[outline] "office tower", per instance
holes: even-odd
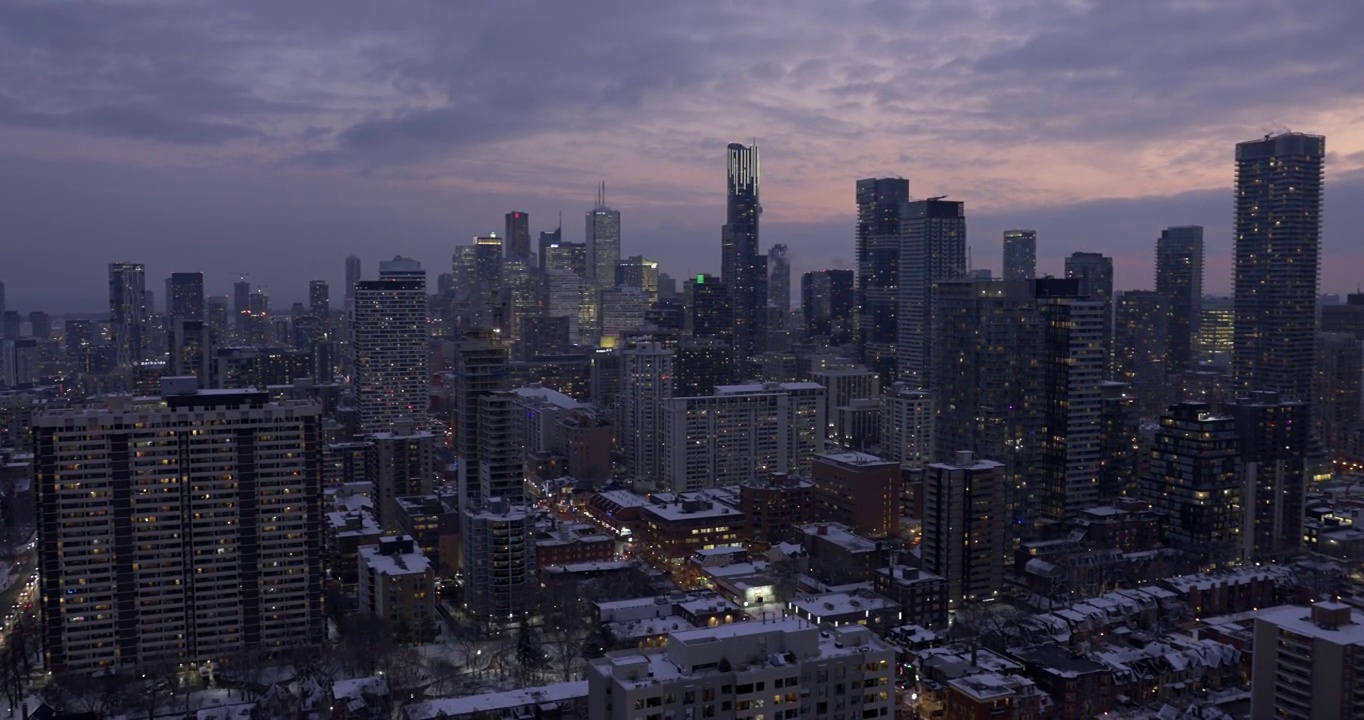
[[[600,184],[594,208],[586,213],[586,225],[585,240],[587,255],[587,272],[585,279],[595,290],[614,287],[616,267],[620,261],[621,228],[620,211],[607,207],[605,199],[605,183]]]
[[[546,261],[548,248],[559,244],[563,241],[562,234],[562,227],[558,227],[553,231],[541,231],[538,236],[537,251],[538,249],[538,266],[541,272],[549,268]]]
[[[1036,273],[1036,254],[1037,234],[1035,230],[1017,229],[1003,232],[1003,266],[1002,279],[1009,281],[1023,281],[1035,279]]]
[[[1250,390],[1281,391],[1287,398],[1304,400],[1310,397],[1316,326],[1316,300],[1318,291],[1324,149],[1324,137],[1298,133],[1288,133],[1236,144],[1235,260],[1234,287],[1235,312],[1233,374],[1239,385]]]
[[[1196,338],[1196,350],[1199,363],[1229,368],[1231,365],[1233,352],[1235,315],[1233,299],[1228,297],[1210,297],[1203,298],[1199,332]]]
[[[426,495],[432,493],[435,476],[434,460],[437,438],[434,433],[418,429],[410,420],[400,420],[385,430],[367,434],[364,439],[372,449],[366,454],[367,464],[366,473],[373,483],[374,501],[380,527],[387,532],[398,532],[396,498]]]
[[[650,305],[649,296],[642,289],[634,287],[613,287],[598,291],[599,307],[598,312],[600,341],[603,345],[614,346],[623,335],[636,331],[643,325],[645,315]]]
[[[1361,409],[1364,405],[1364,394],[1361,387],[1361,377],[1364,372],[1364,343],[1353,335],[1324,332],[1318,335],[1315,381],[1312,401],[1313,427],[1329,458],[1338,459],[1348,456],[1350,447],[1361,435]]]
[[[51,318],[46,312],[38,311],[32,311],[28,314],[30,329],[30,336],[38,340],[43,341],[50,340],[52,333],[52,325]]]
[[[309,299],[308,312],[325,323],[330,318],[329,289],[327,282],[323,280],[312,280],[309,284]]]
[[[528,213],[515,211],[506,213],[504,217],[505,223],[506,252],[508,258],[514,258],[529,262],[531,258],[531,245]]]
[[[923,496],[922,569],[948,579],[948,606],[954,610],[971,603],[995,599],[1002,588],[1006,554],[1005,480],[1002,465],[997,462],[976,458],[971,451],[957,451],[954,461],[930,464],[925,468]]]
[[[909,199],[909,181],[901,178],[860,179],[856,183],[857,220],[855,232],[855,249],[857,257],[856,293],[858,341],[863,363],[889,381],[896,377],[896,355],[897,349],[901,244],[901,208]]]
[[[162,401],[154,407],[111,396],[103,405],[47,411],[35,419],[43,637],[47,670],[85,674],[114,667],[132,669],[158,663],[214,661],[248,649],[275,651],[322,642],[324,634],[320,534],[321,459],[320,406],[310,401],[270,401],[265,392],[198,393],[194,380],[165,378]]]
[[[345,298],[353,298],[356,284],[362,279],[361,259],[353,255],[345,257]]]
[[[1242,547],[1241,560],[1248,562],[1283,560],[1300,551],[1303,532],[1306,487],[1310,479],[1308,461],[1311,427],[1308,402],[1288,399],[1270,391],[1257,391],[1225,405],[1226,412],[1234,418],[1241,462],[1242,494],[1241,505],[1245,512],[1241,534]]]
[[[401,419],[411,420],[420,427],[424,425],[429,401],[429,382],[425,272],[416,260],[397,257],[380,264],[379,280],[358,281],[355,289],[350,348],[353,388],[362,432],[382,432]]]
[[[1085,299],[1065,290],[1044,293],[1039,285],[1038,306],[1043,333],[1041,400],[1043,404],[1040,484],[1035,495],[1039,515],[1058,521],[1075,517],[1081,510],[1098,504],[1101,390],[1108,358],[1102,354],[1102,338],[1105,307],[1100,301]]]
[[[167,314],[171,323],[178,319],[193,320],[197,321],[205,319],[205,299],[203,283],[203,274],[198,272],[174,272],[167,281]]]
[[[760,251],[759,224],[761,209],[759,198],[759,148],[733,143],[727,147],[727,182],[726,223],[722,229],[722,255],[721,278],[733,298],[733,344],[737,366],[765,350],[767,334],[767,256]]]
[[[480,444],[480,398],[487,393],[510,389],[509,349],[504,341],[489,330],[483,329],[468,334],[456,341],[452,383],[454,387],[454,407],[452,411],[455,437],[455,453],[459,461],[458,486],[461,510],[479,508],[487,498],[482,498],[479,478]]]
[[[548,270],[543,274],[544,292],[544,315],[550,318],[565,318],[568,323],[568,331],[571,342],[577,342],[580,336],[578,327],[582,280],[578,275],[568,270],[556,270]]]
[[[215,337],[225,341],[228,337],[229,322],[228,301],[227,296],[216,295],[206,297],[205,308],[205,317]]]
[[[1364,684],[1364,628],[1355,609],[1343,603],[1321,601],[1307,607],[1288,605],[1262,609],[1255,615],[1249,717],[1253,720],[1344,720],[1364,717],[1364,695],[1359,690]]]
[[[1242,482],[1238,452],[1239,444],[1235,418],[1212,413],[1206,403],[1183,402],[1170,408],[1157,429],[1148,472],[1142,483],[1143,496],[1165,520],[1166,546],[1181,549],[1203,568],[1235,563],[1241,554],[1242,508]]]
[[[767,259],[768,279],[768,304],[776,310],[777,314],[781,319],[781,328],[785,327],[791,311],[791,270],[787,245],[778,243],[772,246],[769,250]]]
[[[662,462],[663,403],[672,396],[675,362],[674,351],[657,342],[640,342],[626,346],[619,354],[621,370],[618,398],[618,436],[627,472],[635,482],[656,482],[661,478]]]
[[[717,386],[732,384],[735,380],[732,349],[729,344],[723,340],[701,337],[684,337],[679,341],[676,351],[673,397],[686,397],[712,394]]]
[[[932,331],[934,287],[937,282],[965,277],[966,267],[966,229],[963,202],[930,199],[908,203],[901,214],[900,303],[897,313],[896,378],[929,387],[932,357]]]
[[[1099,253],[1076,252],[1065,259],[1065,278],[1079,280],[1079,294],[1103,303],[1103,325],[1102,346],[1106,374],[1112,357],[1113,289],[1113,272],[1112,259]]]
[[[805,273],[802,277],[802,309],[808,333],[812,336],[827,336],[830,345],[839,346],[853,341],[857,315],[854,272],[850,270],[825,270]]]
[[[857,717],[893,717],[896,692],[876,689],[891,687],[895,673],[896,651],[863,626],[846,626],[823,632],[818,625],[796,616],[761,622],[744,622],[669,633],[662,649],[641,649],[611,654],[592,661],[587,672],[588,716],[598,720],[623,720],[641,715],[636,706],[653,711],[661,717],[692,718],[759,717],[764,712],[747,712],[756,708],[786,708],[784,717],[849,717],[843,713],[832,714],[846,702]],[[765,717],[779,717],[769,710]]]
[[[494,292],[502,288],[502,279],[504,259],[503,246],[503,240],[493,233],[487,236],[478,236],[473,239],[474,255],[474,279],[483,292]]]
[[[810,476],[814,483],[814,517],[821,521],[838,522],[851,528],[860,536],[875,539],[885,538],[898,533],[902,484],[900,466],[898,462],[861,452],[840,452],[815,455],[811,461]]]
[[[1183,373],[1197,368],[1194,340],[1198,333],[1201,316],[1203,264],[1203,226],[1175,226],[1163,230],[1156,246],[1156,293],[1160,296],[1167,319],[1165,324],[1167,332],[1165,366],[1168,373]]]
[[[662,486],[677,491],[723,486],[760,479],[774,472],[793,474],[808,472],[813,455],[824,451],[824,387],[808,383],[758,383],[717,387],[711,396],[667,398],[662,403],[662,432],[649,440],[662,444]]]
[[[686,288],[691,310],[687,326],[693,336],[720,340],[730,345],[733,351],[735,324],[735,314],[734,297],[729,288],[714,275],[702,274],[686,282]]]
[[[544,262],[546,271],[560,270],[571,271],[586,281],[589,263],[587,247],[584,243],[558,242],[545,248]]]
[[[641,256],[637,255],[620,262],[616,270],[616,285],[620,287],[632,287],[641,289],[650,297],[651,301],[657,301],[659,292],[659,267],[656,261],[648,260]]]
[[[658,278],[658,294],[659,300],[668,301],[676,301],[678,294],[677,282],[675,278],[666,273],[660,272]]]
[[[885,388],[881,397],[880,443],[881,453],[886,459],[895,461],[906,467],[921,467],[931,459],[933,449],[934,405],[931,393],[904,382],[896,382]]]
[[[1172,396],[1166,386],[1166,364],[1168,355],[1166,350],[1167,326],[1171,314],[1165,309],[1163,297],[1156,291],[1135,290],[1123,292],[1117,299],[1115,312],[1114,337],[1113,378],[1130,385],[1142,417],[1156,418],[1166,409]]]
[[[0,317],[3,317],[6,311],[6,307],[5,286],[3,282],[0,282]],[[0,331],[0,340],[7,339],[5,335]]]
[[[109,268],[109,288],[110,328],[118,365],[127,366],[145,359],[146,349],[144,336],[147,312],[145,305],[145,276],[144,265],[137,263],[110,263]]]
[[[95,323],[89,320],[79,319],[66,319],[63,325],[64,343],[67,356],[75,362],[83,352],[92,349],[95,344],[96,334]]]

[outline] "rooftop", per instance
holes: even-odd
[[[442,716],[456,717],[478,713],[491,713],[527,706],[566,703],[586,698],[588,691],[588,682],[584,680],[501,692],[452,698],[443,698],[430,700],[405,706],[403,712],[408,720],[430,720]]]
[[[1263,621],[1296,634],[1324,640],[1341,645],[1364,645],[1364,625],[1359,622],[1358,618],[1348,615],[1350,622],[1334,627],[1324,626],[1312,621],[1313,607],[1287,605],[1263,609],[1259,611],[1257,622]],[[1351,612],[1349,606],[1339,603],[1324,603],[1316,603],[1315,609],[1340,612]]]
[[[419,549],[415,549],[411,552],[388,555],[383,554],[378,546],[364,546],[359,549],[359,557],[361,562],[381,575],[392,576],[399,576],[425,574],[431,571],[431,565],[429,560]]]

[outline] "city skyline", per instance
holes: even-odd
[[[1,81],[0,206],[21,241],[7,273],[13,306],[96,311],[99,265],[120,260],[145,263],[155,279],[174,271],[243,270],[287,303],[307,291],[288,284],[302,272],[340,287],[331,255],[358,254],[370,262],[399,253],[441,268],[458,240],[500,228],[505,211],[529,211],[532,233],[554,227],[556,215],[590,209],[590,185],[605,178],[625,219],[621,253],[649,256],[675,277],[720,269],[712,238],[724,212],[713,170],[725,141],[756,136],[765,153],[764,242],[789,245],[794,271],[851,267],[852,181],[859,177],[908,176],[918,190],[970,203],[973,265],[998,270],[998,237],[1013,226],[1039,230],[1039,272],[1059,275],[1060,259],[1079,249],[1114,255],[1118,289],[1150,288],[1149,245],[1166,225],[1206,226],[1209,292],[1230,288],[1231,226],[1225,209],[1232,182],[1226,147],[1282,128],[1329,135],[1332,213],[1326,215],[1324,291],[1352,291],[1364,254],[1346,242],[1364,216],[1364,146],[1350,66],[1361,52],[1341,28],[1358,26],[1360,7],[1325,1],[1306,14],[1268,3],[1208,6],[1157,4],[1140,8],[1048,4],[1022,9],[981,4],[932,15],[865,4],[828,19],[818,6],[790,8],[761,33],[744,16],[766,9],[625,7],[608,29],[562,7],[535,13],[513,6],[465,12],[455,24],[446,9],[405,6],[377,14],[359,5],[315,16],[261,5],[229,16],[205,8],[136,6],[94,21],[113,9],[19,4],[0,9],[0,28],[12,28],[18,72]],[[116,68],[97,89],[65,80],[93,63]],[[608,41],[601,50],[551,52],[574,35]],[[513,50],[519,39],[543,47],[553,63]],[[145,37],[152,26],[184,28],[174,39]],[[733,43],[737,26],[759,34],[754,43]],[[305,79],[324,68],[335,77],[314,87]],[[248,31],[253,40],[227,43],[228,31]],[[242,256],[269,253],[271,263],[242,263]],[[109,255],[73,268],[93,248]],[[1258,92],[1232,92],[1252,76]],[[58,267],[72,271],[67,282],[52,281]],[[334,57],[338,46],[370,50]],[[279,57],[265,72],[259,57]]]

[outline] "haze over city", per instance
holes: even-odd
[[[506,209],[529,211],[532,232],[552,229],[563,212],[565,239],[579,241],[597,182],[606,181],[609,204],[622,211],[622,255],[643,254],[675,277],[718,269],[724,186],[717,172],[726,142],[755,138],[763,151],[763,244],[787,243],[795,272],[853,265],[853,182],[858,177],[906,176],[914,197],[944,195],[966,203],[973,267],[999,269],[999,232],[1012,226],[1038,229],[1038,272],[1060,275],[1062,258],[1079,249],[1112,255],[1118,289],[1152,287],[1151,243],[1166,225],[1206,226],[1206,291],[1230,292],[1232,144],[1288,128],[1329,138],[1321,291],[1353,291],[1363,262],[1356,230],[1364,221],[1364,106],[1360,87],[1364,6],[1340,2],[1150,3],[635,3],[72,3],[14,2],[0,8],[0,213],[6,219],[3,268],[11,306],[94,312],[103,309],[108,261],[144,262],[152,276],[202,269],[209,292],[223,293],[241,272],[283,304],[304,299],[307,278],[340,282],[342,257],[356,253],[367,265],[397,254],[413,256],[434,274],[448,268],[452,247],[500,227]]]

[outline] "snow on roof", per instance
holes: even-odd
[[[587,698],[588,682],[583,680],[544,686],[462,697],[435,699],[408,705],[403,709],[407,720],[432,720],[442,715],[453,717],[468,716],[477,713],[495,713],[527,706],[569,703]]]
[[[389,691],[384,678],[375,676],[360,678],[334,681],[332,687],[332,695],[336,700],[349,699],[362,699],[365,694],[373,695],[382,697],[387,695]]]
[[[792,601],[791,605],[810,616],[819,618],[886,610],[899,607],[897,602],[873,593],[858,593],[832,592],[799,597]]]
[[[423,574],[431,571],[431,565],[429,560],[417,547],[411,552],[387,555],[382,553],[379,546],[364,546],[359,549],[360,561],[381,575],[396,576]]]

